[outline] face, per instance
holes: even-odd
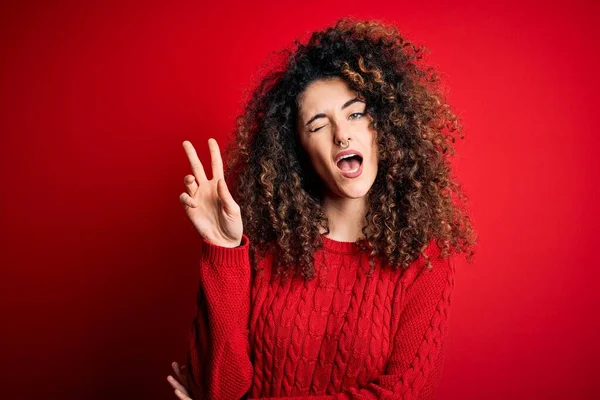
[[[378,152],[375,131],[368,127],[373,118],[365,114],[366,103],[357,98],[357,93],[353,92],[341,78],[313,81],[298,98],[299,104],[297,127],[300,143],[307,154],[315,171],[325,185],[328,192],[341,197],[358,198],[365,196],[376,179],[378,164]],[[354,157],[335,163],[339,153],[346,151],[358,151],[362,158]],[[344,146],[349,143],[348,147],[341,147],[340,140]],[[351,172],[357,168],[358,172]]]

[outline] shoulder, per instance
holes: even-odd
[[[431,240],[416,260],[409,266],[404,277],[404,284],[407,289],[416,289],[421,291],[430,290],[438,292],[445,288],[454,286],[455,265],[452,256],[446,256],[442,255],[442,251],[435,242]]]

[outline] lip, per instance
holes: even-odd
[[[334,162],[337,166],[337,164],[340,158],[341,157],[348,154],[355,154],[359,156],[360,156],[364,163],[364,158],[362,154],[359,151],[355,150],[345,150],[340,152],[335,156]]]

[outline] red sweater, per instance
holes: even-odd
[[[451,259],[435,258],[440,253],[433,242],[426,251],[433,265],[433,271],[425,270],[422,256],[405,271],[383,268],[378,258],[374,273],[368,277],[370,267],[367,256],[352,242],[341,242],[322,236],[325,245],[315,253],[315,279],[305,281],[301,276],[285,279],[278,277],[271,271],[272,255],[268,254],[259,265],[262,269],[252,272],[249,257],[249,239],[245,234],[239,247],[229,249],[202,240],[197,314],[190,332],[187,362],[193,382],[192,399],[290,398],[327,399],[433,399],[440,376],[444,358],[444,339],[448,331],[449,311],[454,285],[454,265]]]

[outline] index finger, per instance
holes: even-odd
[[[191,166],[193,175],[195,176],[198,182],[202,182],[207,180],[207,178],[202,164],[199,159],[197,154],[191,142],[186,140],[182,144],[187,155]]]

